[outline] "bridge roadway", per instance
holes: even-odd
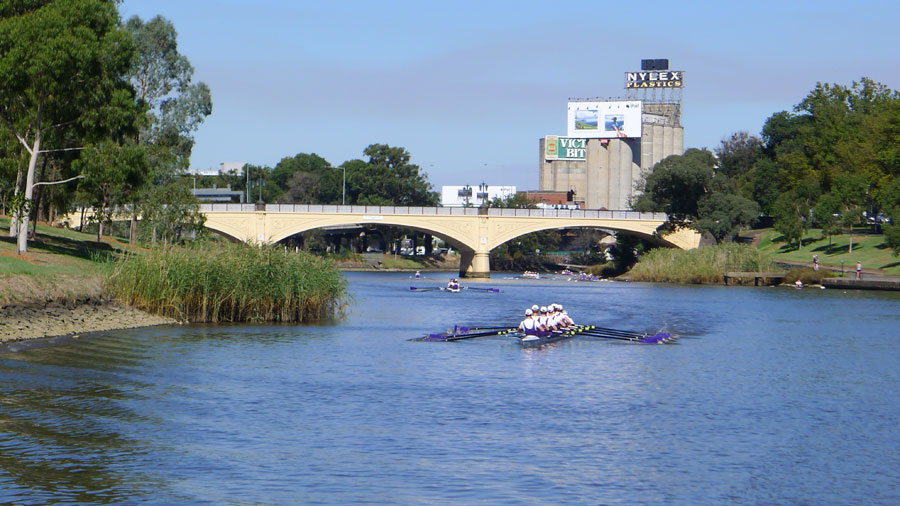
[[[431,234],[442,239],[460,251],[460,277],[490,277],[489,252],[494,248],[521,235],[543,230],[585,227],[598,228],[629,233],[673,247],[692,249],[699,245],[700,235],[693,230],[683,229],[662,237],[655,236],[654,232],[667,219],[664,213],[642,213],[631,211],[563,210],[438,207],[417,207],[285,204],[201,204],[201,211],[206,217],[206,227],[229,237],[252,244],[275,243],[295,234],[316,228],[371,224],[400,226]]]

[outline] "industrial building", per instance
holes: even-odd
[[[574,192],[574,203],[585,209],[600,209],[619,210],[630,209],[636,186],[644,171],[648,171],[661,160],[672,155],[681,155],[684,151],[684,130],[681,124],[681,91],[683,84],[683,71],[668,71],[668,60],[642,60],[642,72],[626,72],[626,89],[630,96],[625,100],[592,100],[570,99],[567,130],[567,136],[548,135],[540,140],[539,161],[539,191]]]

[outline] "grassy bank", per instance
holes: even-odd
[[[641,256],[638,262],[627,275],[627,279],[638,281],[661,282],[688,284],[706,284],[721,283],[724,271],[775,271],[770,255],[747,245],[729,243],[710,247],[705,247],[692,250],[683,250],[671,248],[661,248],[655,249]]]
[[[154,314],[195,322],[251,321],[302,322],[330,317],[342,308],[346,294],[346,282],[332,263],[303,252],[288,252],[279,247],[251,247],[243,245],[226,244],[184,248],[161,247],[143,253],[123,256],[113,266],[105,289],[118,301]]]
[[[67,303],[85,299],[94,300],[103,297],[102,284],[104,273],[101,266],[104,261],[122,251],[128,250],[129,246],[114,239],[105,238],[102,242],[96,242],[96,236],[71,230],[54,228],[38,224],[35,239],[28,242],[28,253],[17,256],[15,239],[8,236],[9,218],[0,215],[0,304],[22,304],[45,303],[49,300],[61,303]]]
[[[820,264],[840,270],[842,259],[847,273],[855,271],[856,262],[860,261],[865,269],[880,269],[883,274],[900,275],[900,257],[894,256],[891,249],[886,245],[882,235],[864,234],[844,234],[823,238],[820,230],[814,229],[807,232],[802,241],[803,245],[798,250],[795,246],[788,246],[780,233],[771,229],[751,232],[756,236],[756,247],[761,251],[769,254],[774,259],[811,264],[813,255],[818,255]],[[853,252],[849,251],[851,238],[853,242]]]

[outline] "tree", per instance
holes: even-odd
[[[343,170],[333,167],[328,161],[316,154],[299,153],[295,156],[282,158],[271,172],[271,182],[281,193],[273,197],[289,203],[318,204],[340,204],[343,200]]]
[[[204,227],[205,217],[200,211],[198,202],[189,189],[175,180],[160,186],[153,186],[147,194],[143,207],[143,213],[142,227],[149,228],[152,244],[159,240],[165,243],[173,243],[181,240],[184,232],[192,231],[205,236],[206,231]]]
[[[829,239],[829,247],[832,243],[832,236],[841,232],[840,225],[839,216],[842,209],[840,198],[830,193],[821,197],[815,206],[813,213],[815,223],[822,229],[823,236],[827,235]]]
[[[107,133],[127,130],[134,122],[135,112],[132,90],[124,78],[133,53],[130,38],[118,26],[119,20],[114,1],[105,0],[70,0],[32,1],[5,7],[0,23],[0,109],[0,122],[18,141],[27,153],[28,165],[18,170],[16,192],[24,192],[26,200],[32,200],[36,180],[35,173],[39,157],[49,152],[84,148],[69,142],[104,137]],[[28,214],[18,214],[11,225],[11,235],[18,235],[17,249],[20,254],[27,251]],[[70,131],[80,135],[69,136]]]
[[[777,199],[773,206],[774,228],[783,235],[789,247],[796,240],[798,244],[797,249],[802,248],[803,223],[804,217],[802,207],[798,207],[796,197],[790,193],[786,193]]]
[[[747,132],[741,131],[733,134],[728,138],[723,140],[715,152],[718,162],[717,173],[726,176],[733,184],[733,191],[740,193],[746,192],[745,196],[750,196],[752,189],[751,183],[755,166],[763,155],[763,146],[761,141],[758,137],[751,135]]]
[[[79,185],[80,189],[90,196],[98,226],[97,240],[101,241],[103,234],[103,223],[112,220],[114,214],[125,200],[133,187],[140,183],[147,169],[147,160],[142,147],[134,145],[122,146],[109,142],[85,150],[75,165],[85,176]]]
[[[694,226],[695,230],[708,232],[715,238],[717,242],[721,242],[738,231],[741,226],[752,222],[759,215],[759,206],[754,202],[738,195],[721,192],[716,192],[703,197],[698,204],[698,218]]]
[[[690,149],[683,154],[668,157],[655,166],[644,182],[643,191],[633,207],[639,211],[663,211],[669,216],[666,228],[673,229],[681,227],[690,227],[699,231],[709,231],[719,242],[735,233],[741,226],[749,224],[758,214],[758,206],[753,202],[736,194],[736,187],[727,176],[715,171],[716,158],[707,150]]]
[[[877,212],[880,192],[900,172],[900,93],[864,77],[850,86],[819,84],[790,112],[783,111],[770,117],[763,128],[764,155],[775,167],[767,166],[761,174],[762,164],[757,164],[757,172],[754,176],[754,194],[765,211],[771,212],[771,189],[815,195],[810,205],[814,207],[819,196],[831,193],[844,199],[846,191],[840,187],[852,175],[854,188],[865,187],[862,192],[854,190],[852,201],[843,200],[842,218],[849,221],[862,210]],[[814,183],[817,189],[814,193],[807,191]]]
[[[136,49],[129,73],[129,80],[135,91],[136,104],[146,113],[143,125],[135,139],[136,143],[146,147],[149,163],[146,179],[151,185],[134,187],[129,197],[132,204],[130,242],[135,243],[138,213],[142,211],[142,202],[150,202],[149,194],[154,188],[168,185],[173,178],[183,173],[188,167],[194,141],[192,136],[203,120],[212,113],[211,92],[204,82],[192,83],[193,68],[187,58],[178,52],[176,31],[173,24],[162,16],[157,16],[145,23],[139,16],[133,16],[124,25],[132,39]]]
[[[347,168],[348,203],[376,205],[418,206],[435,206],[439,201],[437,193],[433,191],[427,177],[416,164],[410,164],[410,155],[404,148],[373,143],[363,151],[369,160],[363,165],[350,161],[341,166]]]

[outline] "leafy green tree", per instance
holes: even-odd
[[[675,155],[667,157],[654,166],[651,173],[645,179],[642,192],[633,206],[635,210],[648,212],[659,211],[667,213],[671,224],[675,226],[688,226],[690,222],[698,216],[698,206],[700,199],[709,192],[709,186],[714,174],[715,158],[711,152],[691,148],[682,155]]]
[[[832,236],[841,232],[839,216],[842,209],[842,204],[840,198],[833,194],[829,193],[821,197],[815,205],[813,213],[815,223],[822,229],[823,236],[827,235],[829,239],[829,247],[832,243]]]
[[[296,156],[283,158],[272,170],[272,182],[286,194],[284,200],[288,202],[320,204],[333,204],[340,203],[342,179],[343,175],[341,171],[332,167],[328,161],[316,154],[298,153]]]
[[[742,225],[751,223],[759,215],[759,208],[757,203],[738,195],[722,192],[716,192],[702,197],[698,205],[698,218],[694,225],[697,230],[709,232],[719,243],[734,235]]]
[[[139,16],[132,16],[124,25],[131,37],[136,50],[129,73],[129,80],[135,91],[136,104],[146,113],[143,125],[135,139],[136,143],[146,147],[149,163],[146,179],[149,185],[138,185],[133,188],[129,199],[132,205],[130,242],[135,243],[138,213],[150,211],[143,209],[143,202],[150,202],[148,193],[161,186],[167,186],[172,179],[187,171],[194,141],[193,134],[202,122],[212,111],[211,92],[204,82],[192,83],[194,69],[187,58],[178,52],[176,31],[173,24],[162,16],[157,16],[145,23]]]
[[[536,209],[537,205],[526,197],[525,194],[519,193],[515,193],[504,198],[496,197],[487,203],[489,207],[502,208]]]
[[[111,132],[122,132],[134,124],[135,112],[132,90],[124,78],[133,53],[130,38],[120,27],[115,2],[107,0],[68,0],[42,1],[32,0],[4,6],[0,24],[0,110],[0,120],[7,133],[15,137],[28,156],[28,165],[18,170],[16,192],[24,192],[26,200],[32,199],[36,180],[35,174],[38,160],[41,155],[52,151],[81,149],[89,138],[99,139]],[[27,234],[29,215],[16,215],[10,234],[18,235],[17,249],[20,254],[27,250]],[[80,145],[69,144],[78,139]]]
[[[770,189],[777,188],[784,192],[796,191],[801,198],[813,182],[819,187],[811,206],[819,196],[831,193],[842,198],[842,219],[850,221],[863,209],[874,212],[878,209],[880,193],[900,171],[900,121],[900,94],[865,77],[848,87],[820,83],[790,112],[780,112],[770,117],[763,128],[764,152],[777,169],[754,175],[754,194],[765,211],[770,211],[771,199]],[[846,185],[849,180],[854,190],[848,193]]]
[[[720,146],[716,148],[715,152],[718,162],[717,174],[725,175],[732,184],[732,189],[737,193],[747,197],[752,196],[752,179],[756,165],[763,156],[763,146],[760,139],[746,132],[742,131],[733,134],[721,142]]]
[[[795,195],[789,193],[785,193],[777,199],[773,205],[774,228],[783,235],[789,246],[796,241],[798,245],[797,250],[802,246],[801,238],[802,239],[804,227],[804,212],[803,207],[799,205]]]
[[[753,202],[736,194],[736,187],[726,175],[715,171],[716,160],[710,151],[690,149],[683,155],[670,156],[656,165],[645,180],[642,193],[634,204],[635,209],[641,211],[663,211],[669,216],[668,228],[692,227],[696,230],[710,232],[719,242],[733,234],[742,226],[750,223],[758,214],[758,206]],[[738,162],[731,162],[735,167]]]
[[[146,200],[143,204],[144,213],[141,225],[150,234],[150,242],[155,243],[159,240],[165,243],[174,243],[180,241],[185,232],[194,232],[202,237],[206,235],[208,231],[204,228],[205,216],[200,212],[199,203],[187,187],[176,180],[172,180],[163,185],[152,187],[146,196]]]
[[[102,240],[104,223],[111,221],[116,211],[123,203],[133,187],[141,182],[147,169],[147,159],[142,147],[133,145],[123,146],[112,143],[104,143],[84,151],[75,165],[85,177],[78,185],[90,198],[98,225],[97,241]]]
[[[383,144],[372,144],[363,151],[369,160],[362,164],[352,160],[342,165],[347,171],[347,203],[367,205],[428,206],[436,206],[439,201],[437,193],[433,191],[430,183],[417,165],[410,163],[410,155],[405,148],[388,146]]]

